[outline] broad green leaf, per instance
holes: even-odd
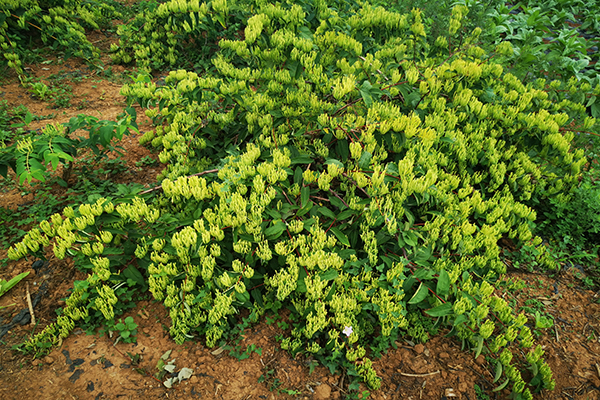
[[[341,169],[345,169],[345,167],[343,163],[336,159],[331,158],[327,160],[326,160],[324,164],[326,165],[333,164],[340,168]]]
[[[371,94],[371,90],[372,86],[370,82],[365,80],[360,88],[360,93],[362,98],[365,103],[366,106],[369,107],[372,105],[373,101]]]
[[[297,166],[294,172],[294,183],[300,185],[302,181],[303,172],[301,168]]]
[[[426,285],[425,286],[423,282],[421,282],[417,290],[413,296],[408,302],[408,304],[415,304],[419,303],[425,299],[427,297],[428,293],[428,289]]]
[[[269,240],[273,240],[278,238],[285,231],[286,227],[285,223],[280,220],[278,220],[274,225],[266,229],[265,229],[264,233],[266,237],[268,237]]]
[[[299,155],[291,158],[291,165],[298,164],[309,164],[314,161],[313,160],[310,156],[304,155]]]
[[[301,190],[301,207],[304,208],[306,208],[305,207],[309,201],[310,197],[310,187],[308,186],[303,186]]]
[[[318,212],[322,214],[324,216],[332,219],[333,220],[337,219],[336,218],[335,214],[329,209],[326,207],[319,207],[318,210]]]
[[[424,312],[433,317],[441,317],[449,315],[452,313],[452,304],[450,303],[445,303],[440,305],[429,310],[424,310],[426,311]]]
[[[438,280],[436,288],[436,292],[438,296],[445,296],[448,294],[450,285],[450,281],[448,273],[444,270],[440,270]]]
[[[417,251],[414,259],[413,262],[418,265],[423,266],[431,257],[432,252],[431,247],[419,247]]]
[[[417,237],[415,233],[411,231],[403,231],[402,234],[403,241],[409,246],[413,247],[417,245]]]
[[[134,265],[129,265],[122,273],[125,277],[134,281],[138,285],[143,288],[147,287],[146,286],[146,282],[143,276]],[[121,250],[123,249],[118,249]]]
[[[336,227],[333,227],[329,230],[331,230],[339,241],[344,245],[348,247],[350,247],[350,243],[348,238],[340,229]]]
[[[334,279],[338,277],[338,271],[332,268],[319,275],[321,281],[329,281]]]
[[[346,207],[342,201],[335,195],[334,194],[330,194],[328,197],[332,206],[333,206],[340,210],[346,208]]]
[[[364,151],[361,156],[358,162],[359,168],[365,170],[369,168],[371,159],[372,159],[372,155],[369,151]]]
[[[100,142],[103,146],[107,146],[111,141],[114,135],[114,127],[110,125],[104,125],[106,126],[102,126],[99,130],[100,138]]]
[[[453,325],[456,326],[462,323],[464,323],[468,321],[468,317],[466,315],[462,314],[458,316],[457,316],[455,320],[454,321]]]
[[[310,201],[308,201],[306,205],[299,210],[298,211],[296,214],[298,216],[302,216],[311,210],[313,206],[313,203]],[[306,220],[305,222],[305,227],[306,225]]]
[[[242,303],[245,303],[250,301],[250,293],[247,291],[240,293],[236,291],[235,293],[236,299]]]
[[[343,140],[338,140],[336,147],[336,151],[339,156],[339,157],[343,163],[344,162],[348,159],[349,153],[349,147],[347,139],[341,139]]]
[[[354,210],[344,210],[344,211],[340,213],[337,217],[338,221],[341,221],[346,219],[351,216],[355,214]]]
[[[309,27],[305,26],[301,26],[298,30],[299,37],[300,37],[303,39],[311,40],[313,39],[313,35]]]

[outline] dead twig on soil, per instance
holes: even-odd
[[[422,374],[414,374],[404,373],[400,372],[400,375],[410,377],[425,377],[434,375],[440,373],[440,370],[438,370],[433,372]]]
[[[34,326],[36,324],[34,312],[29,289],[29,283],[27,283],[26,289],[26,293],[27,301],[31,318],[31,320],[30,325]]]

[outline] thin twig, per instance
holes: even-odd
[[[30,325],[33,325],[31,326],[36,325],[34,312],[29,289],[29,283],[27,283],[26,290],[27,301],[30,313],[31,319]]]
[[[558,333],[557,328],[557,324],[554,324],[554,328],[556,337],[556,341],[559,342],[560,342]]]
[[[425,377],[437,374],[441,373],[440,372],[440,370],[438,370],[433,372],[422,374],[414,374],[404,373],[400,372],[400,375],[410,377]]]
[[[348,204],[340,197],[340,195],[331,189],[328,190],[341,201],[346,207],[350,208]]]

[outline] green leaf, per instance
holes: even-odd
[[[262,307],[264,304],[261,291],[258,289],[254,289],[251,291],[251,295],[255,302],[259,307]]]
[[[483,348],[483,344],[484,340],[483,337],[478,335],[476,338],[477,342],[477,346],[475,356],[475,358],[478,358]]]
[[[310,187],[308,186],[303,186],[301,190],[301,207],[304,208],[305,208],[310,198]]]
[[[122,273],[126,278],[130,279],[136,283],[138,285],[143,288],[146,288],[146,281],[143,276],[134,265],[129,265]],[[114,250],[118,250],[122,252],[122,249],[116,249]]]
[[[345,210],[338,215],[337,217],[338,221],[342,221],[355,214],[355,212],[356,211],[348,209],[350,210]]]
[[[348,238],[340,229],[336,227],[333,227],[329,230],[331,230],[339,241],[344,245],[348,247],[350,247],[350,243]]]
[[[416,264],[420,266],[430,266],[425,263],[431,258],[432,252],[432,251],[431,247],[419,247],[417,251],[415,257],[413,261]]]
[[[326,165],[333,164],[340,168],[341,169],[345,169],[345,167],[343,163],[336,159],[330,158],[323,163]]]
[[[311,40],[313,39],[313,35],[310,29],[306,26],[300,26],[302,27],[298,28],[298,33],[299,37],[303,39]]]
[[[300,185],[302,181],[303,172],[301,168],[297,166],[294,172],[294,183]]]
[[[495,392],[503,390],[508,384],[510,380],[510,379],[507,378],[501,385],[494,389],[493,388],[493,392]]]
[[[270,240],[274,240],[278,238],[285,231],[286,227],[285,223],[283,221],[279,220],[278,221],[274,223],[274,225],[266,229],[265,229],[264,233],[266,237]]]
[[[0,280],[0,296],[1,296],[7,292],[18,283],[27,276],[28,276],[30,272],[29,271],[20,274],[12,278],[10,281]]]
[[[494,378],[493,383],[496,383],[500,378],[502,374],[503,368],[503,366],[501,362],[499,360],[496,365],[496,369]]]
[[[448,273],[444,270],[440,270],[438,280],[436,288],[436,292],[438,296],[445,296],[448,294],[450,285],[450,279]]]
[[[246,291],[242,293],[240,293],[236,291],[235,294],[236,299],[242,303],[246,303],[250,301],[250,295],[248,291]]]
[[[326,207],[319,207],[317,211],[320,213],[324,216],[329,218],[333,220],[337,219],[336,218],[335,214],[329,209]]]
[[[466,315],[462,314],[460,315],[458,315],[454,321],[453,326],[456,326],[460,324],[464,323],[468,321],[468,317]]]
[[[446,316],[451,314],[453,309],[451,303],[445,303],[428,310],[424,310],[426,311],[424,312],[433,317],[441,317]]]
[[[372,86],[370,82],[365,80],[360,88],[360,93],[364,102],[367,107],[369,107],[372,105],[373,101],[371,93],[371,90]]]
[[[361,156],[358,162],[358,167],[364,170],[365,170],[369,168],[372,155],[369,151],[364,151]]]
[[[100,142],[103,146],[107,146],[112,140],[114,133],[114,127],[110,125],[104,125],[106,126],[102,126],[99,130],[100,138]]]
[[[423,282],[421,282],[417,290],[413,296],[408,302],[408,304],[415,304],[419,303],[425,299],[427,297],[428,293],[428,289],[426,285],[425,286]]]
[[[334,194],[330,194],[328,197],[332,206],[333,206],[340,210],[346,208],[346,207],[342,201],[335,195]]]
[[[333,280],[338,277],[338,271],[332,268],[319,275],[321,281],[328,281]]]
[[[403,231],[402,234],[402,238],[404,242],[405,243],[410,246],[413,247],[417,245],[417,237],[415,233],[411,231]]]
[[[292,157],[291,161],[291,165],[300,164],[309,164],[313,162],[314,160],[310,156],[304,155],[300,155]]]

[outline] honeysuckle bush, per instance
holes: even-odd
[[[550,197],[567,200],[586,161],[583,151],[570,148],[574,130],[595,129],[595,119],[588,117],[576,93],[598,91],[572,80],[565,91],[556,83],[541,81],[526,85],[492,61],[494,57],[475,45],[480,31],[464,32],[461,23],[468,10],[462,6],[453,8],[448,32],[428,45],[419,9],[405,16],[367,5],[343,13],[319,1],[310,8],[297,4],[261,4],[248,20],[242,40],[224,39],[212,60],[215,72],[201,76],[185,69],[171,72],[160,88],[143,75],[122,90],[130,103],[138,102],[157,126],[140,139],[160,149],[160,161],[165,164],[159,187],[122,198],[98,198],[92,203],[68,208],[32,230],[8,251],[12,259],[41,254],[50,246],[57,258],[73,257],[78,267],[89,272],[87,280],[77,282],[57,321],[26,342],[22,348],[39,353],[66,337],[76,324],[115,319],[124,306],[124,294],[147,290],[170,310],[170,333],[178,344],[201,335],[210,347],[218,344],[243,308],[255,322],[264,313],[289,309],[291,326],[280,346],[293,354],[311,354],[333,370],[342,368],[374,389],[381,386],[368,352],[386,348],[408,331],[419,341],[427,340],[424,316],[478,354],[487,353],[493,360],[498,391],[508,387],[515,399],[532,399],[532,391],[554,388],[552,374],[523,314],[516,314],[499,294],[495,282],[506,271],[497,242],[504,237],[537,249],[540,264],[549,269],[556,267],[538,238],[530,233],[537,213],[525,203]],[[509,55],[511,46],[502,42],[495,51]]]
[[[113,20],[119,18],[120,14],[110,1],[78,0],[59,0],[50,2],[35,0],[3,0],[0,5],[0,45],[3,55],[2,60],[9,68],[14,69],[22,80],[24,76],[21,57],[22,52],[28,49],[31,44],[32,37],[39,37],[44,43],[51,44],[54,48],[64,50],[65,57],[76,56],[81,58],[91,65],[99,63],[100,51],[85,37],[85,29],[98,29],[112,25]]]
[[[254,14],[255,10],[269,3],[264,0],[220,0],[205,2],[198,0],[170,0],[154,6],[147,7],[130,22],[118,27],[119,42],[111,45],[112,58],[114,62],[126,64],[133,63],[141,70],[150,71],[176,67],[189,66],[201,71],[214,68],[209,59],[219,49],[218,42],[223,39],[235,39],[241,37],[246,20]],[[358,6],[355,1],[332,0],[320,1],[304,0],[297,2],[307,13],[305,22],[310,23],[314,18],[314,11],[320,7],[334,6],[343,12]]]

